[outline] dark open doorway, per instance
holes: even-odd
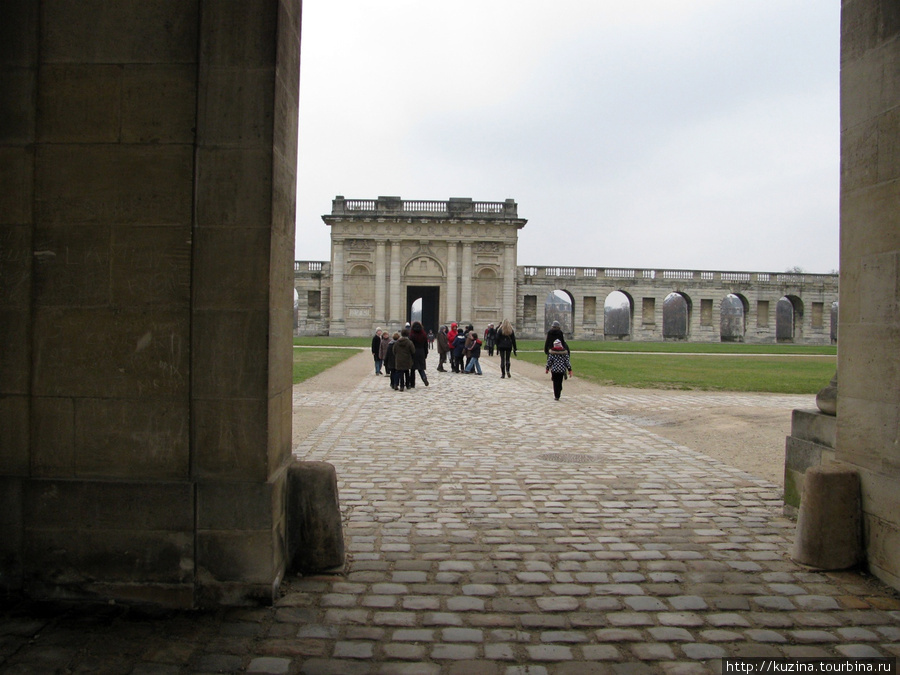
[[[413,320],[412,313],[413,304],[416,300],[421,299],[421,322],[426,331],[430,330],[437,333],[439,326],[439,309],[440,291],[439,287],[433,286],[411,286],[407,288],[407,299],[406,303],[407,311],[407,320],[411,322]]]

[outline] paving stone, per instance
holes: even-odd
[[[797,609],[794,603],[789,598],[778,596],[759,596],[751,599],[751,602],[763,610],[783,610],[787,611]]]
[[[413,660],[422,660],[426,655],[426,647],[422,645],[403,643],[394,643],[392,642],[381,645],[385,655],[388,659]]]
[[[341,659],[345,658],[362,659],[368,659],[372,657],[374,653],[374,648],[372,642],[351,642],[339,641],[334,645],[333,657]]]
[[[446,642],[472,642],[481,643],[484,638],[483,631],[469,628],[446,628],[441,631],[442,640]]]
[[[835,598],[826,596],[810,595],[793,597],[792,600],[798,608],[804,610],[817,611],[836,610],[840,609],[840,605]]]
[[[435,633],[433,630],[425,629],[399,629],[392,633],[391,640],[398,642],[433,642]]]
[[[542,597],[535,600],[540,609],[546,612],[569,612],[577,610],[579,606],[579,599],[572,597]]]
[[[715,644],[699,643],[688,643],[680,647],[687,657],[693,659],[700,661],[723,658],[729,654],[723,647]]]
[[[484,644],[484,652],[485,658],[494,661],[512,661],[516,660],[515,646],[511,644],[501,643]]]
[[[675,657],[672,647],[667,644],[661,643],[644,643],[632,645],[631,648],[636,657],[642,660],[650,660],[654,661],[663,660],[673,660]]]
[[[564,645],[555,645],[543,644],[545,645],[525,646],[530,660],[539,662],[546,661],[560,662],[561,661],[572,660],[574,656],[571,648]]]
[[[483,612],[485,608],[485,601],[479,598],[461,596],[447,599],[447,609],[454,612]],[[529,610],[534,609],[529,606]]]
[[[586,633],[575,631],[545,631],[539,636],[542,643],[578,643],[587,642],[588,638]]]
[[[608,614],[607,618],[612,625],[617,626],[644,626],[655,625],[654,614],[643,612],[627,612],[623,611]]]
[[[447,675],[498,675],[501,671],[502,666],[489,660],[481,661],[461,661],[452,663],[447,671]]]
[[[800,643],[819,643],[838,642],[839,638],[830,632],[818,630],[794,630],[789,633],[793,640]]]
[[[668,601],[675,610],[687,611],[696,610],[704,610],[708,608],[706,601],[701,596],[676,596],[668,598]]]
[[[474,645],[462,644],[437,644],[432,647],[431,657],[437,660],[473,660],[477,658],[478,654],[478,647]]]
[[[703,625],[704,621],[701,616],[694,613],[684,612],[659,612],[656,616],[660,624],[671,626],[694,627]]]
[[[744,635],[738,632],[720,629],[712,629],[699,632],[699,638],[704,641],[716,643],[721,642],[732,642],[739,641],[744,639]]]
[[[755,642],[764,643],[782,643],[787,641],[786,637],[780,633],[771,630],[751,629],[744,632],[747,638]]]
[[[658,612],[667,610],[668,606],[663,602],[656,598],[643,596],[624,597],[624,604],[634,611],[653,611]]]
[[[370,668],[365,662],[357,661],[347,661],[335,659],[321,659],[317,658],[304,661],[302,665],[302,671],[303,675],[366,675],[370,672]]]
[[[797,612],[792,614],[791,618],[794,623],[799,626],[810,627],[838,627],[842,625],[842,619],[833,612]]]
[[[682,628],[667,626],[659,626],[657,627],[651,627],[647,629],[651,636],[658,642],[685,642],[694,641],[693,635],[688,631]]]
[[[749,627],[750,625],[749,621],[743,616],[736,613],[717,613],[713,614],[708,614],[704,617],[709,625],[720,627],[727,627],[734,626]]]
[[[439,665],[425,662],[411,663],[405,663],[401,662],[395,663],[388,662],[376,666],[375,670],[369,671],[377,675],[439,675],[441,669]],[[304,663],[304,670],[301,672],[306,672]]]
[[[835,651],[844,656],[854,658],[874,658],[883,657],[886,655],[874,646],[867,644],[848,644],[846,645],[839,645],[835,646]]]

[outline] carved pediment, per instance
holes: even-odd
[[[404,274],[408,277],[442,277],[444,273],[443,267],[434,256],[421,254],[423,255],[416,255],[407,263]]]

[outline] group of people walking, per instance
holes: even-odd
[[[392,389],[402,391],[416,388],[416,372],[424,386],[429,386],[426,370],[426,361],[429,348],[428,334],[420,322],[417,321],[392,334],[379,328],[372,340],[371,350],[375,361],[375,375],[381,375],[384,368],[385,375],[389,376]]]
[[[461,329],[457,323],[441,326],[436,336],[425,330],[420,321],[415,321],[393,334],[378,327],[372,341],[371,349],[375,364],[375,375],[389,375],[391,388],[400,392],[416,388],[416,373],[425,386],[429,385],[426,373],[426,359],[432,343],[436,341],[439,359],[437,372],[448,372],[444,367],[448,362],[452,373],[484,374],[479,361],[484,347],[491,358],[496,350],[500,359],[501,380],[510,377],[510,356],[517,353],[517,344],[514,330],[509,320],[504,320],[498,328],[490,323],[481,336],[471,324]],[[563,380],[572,375],[569,349],[559,322],[553,322],[545,341],[544,351],[547,356],[546,372],[551,374],[555,400],[560,400]]]
[[[441,325],[436,338],[438,348],[439,362],[437,370],[441,372],[447,372],[444,366],[449,361],[451,372],[458,373],[474,373],[482,376],[480,361],[482,348],[487,348],[489,356],[493,356],[494,349],[497,348],[501,357],[501,368],[502,378],[509,374],[509,354],[517,350],[515,334],[509,320],[504,320],[499,329],[495,329],[492,323],[481,336],[471,325],[461,328],[455,323],[451,323],[449,327]]]

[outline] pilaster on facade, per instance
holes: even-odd
[[[395,326],[404,321],[401,315],[402,310],[401,299],[401,253],[399,241],[391,241],[391,248],[390,279],[390,305],[389,309],[390,323]]]
[[[460,320],[458,296],[458,281],[459,277],[458,262],[457,263],[459,241],[451,240],[447,242],[448,250],[448,257],[447,278],[446,282],[447,294],[446,321],[451,322],[457,322]]]
[[[460,321],[462,325],[471,325],[474,317],[473,310],[473,298],[472,294],[473,282],[473,274],[472,241],[462,241],[462,272],[460,280],[461,290],[461,300]]]
[[[516,299],[516,282],[517,278],[516,253],[516,241],[509,243],[505,244],[503,252],[503,279],[502,302],[502,310],[503,318],[515,319],[517,306]]]
[[[331,316],[329,333],[335,335],[345,335],[344,322],[344,248],[343,241],[337,240],[332,242],[332,273]]]
[[[385,323],[387,318],[386,309],[386,242],[381,240],[377,240],[375,251],[375,295],[374,322],[380,325]]]

